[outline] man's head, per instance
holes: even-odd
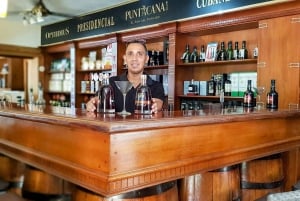
[[[136,74],[143,72],[145,64],[147,63],[149,58],[146,46],[144,41],[136,40],[127,43],[126,51],[124,56],[124,60],[127,65],[128,69],[128,72]]]

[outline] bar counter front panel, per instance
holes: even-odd
[[[62,108],[46,108],[42,111],[26,108],[0,108],[0,153],[46,171],[59,177],[105,196],[111,196],[173,180],[195,174],[273,154],[283,152],[292,152],[300,146],[300,110],[257,111],[245,112],[242,107],[233,112],[219,112],[212,114],[205,111],[185,111],[163,112],[150,116],[138,116],[132,115],[124,117],[117,115],[87,113],[83,110]],[[288,167],[290,171],[298,168]]]

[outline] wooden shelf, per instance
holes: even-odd
[[[113,69],[110,68],[108,69],[95,69],[81,70],[77,70],[77,72],[81,73],[96,72],[110,71]]]
[[[58,94],[56,93],[63,94],[69,94],[72,92],[58,91],[47,91],[44,93],[53,94]]]
[[[247,64],[252,64],[257,63],[257,59],[246,59],[242,60],[237,60],[221,61],[204,62],[190,63],[180,63],[176,65],[180,67],[182,66],[183,67],[190,66],[194,67],[195,66],[200,66],[217,65],[221,65],[219,66],[230,64],[230,65]]]
[[[208,100],[212,101],[214,100],[218,100],[221,98],[218,96],[208,96],[192,95],[179,95],[178,97],[182,99],[197,99]],[[243,97],[237,97],[225,96],[224,99],[226,101],[242,101],[243,99]]]

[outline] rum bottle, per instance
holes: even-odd
[[[204,62],[205,60],[205,53],[206,55],[204,45],[201,45],[200,53],[199,56],[199,60],[200,62]]]
[[[255,107],[254,92],[252,90],[251,84],[251,80],[248,80],[247,89],[244,93],[243,102],[243,106],[246,107]]]
[[[147,75],[143,74],[142,76],[141,74],[141,83],[139,87],[137,88],[135,100],[135,108],[134,113],[137,114],[151,114],[151,106],[152,106],[151,102],[152,97],[150,88],[147,85]]]
[[[267,103],[266,107],[270,109],[278,109],[278,94],[275,88],[275,81],[273,78],[271,81],[271,86],[270,90],[267,94]]]
[[[216,60],[223,61],[227,59],[226,56],[225,43],[223,42],[221,42],[221,47],[218,53],[218,59]]]
[[[239,51],[239,59],[248,59],[248,51],[246,47],[246,41],[242,41],[242,47]]]
[[[210,96],[215,96],[216,92],[216,83],[214,79],[214,75],[212,75],[211,78],[207,83],[207,95]]]
[[[186,46],[186,49],[182,56],[181,61],[182,59],[183,63],[189,63],[190,61],[190,55],[191,55],[188,43]]]
[[[115,106],[114,95],[114,91],[112,87],[109,82],[109,76],[108,74],[104,74],[103,77],[103,81],[98,94],[99,102],[99,104],[97,108],[98,112],[103,113],[115,113]]]
[[[239,58],[239,51],[238,42],[235,42],[235,47],[233,51],[233,58],[234,60],[238,60]]]
[[[197,85],[195,85],[193,78],[190,82],[189,86],[188,87],[188,92],[192,94],[199,94],[197,92],[198,88],[197,90]]]
[[[232,41],[229,41],[228,43],[228,47],[226,52],[227,60],[233,60],[234,59],[233,54]]]
[[[227,78],[224,83],[224,95],[227,96],[231,96],[231,81],[228,76],[227,74]]]
[[[197,47],[195,46],[193,51],[190,56],[190,61],[195,63],[198,62],[199,58],[198,60],[198,54]]]

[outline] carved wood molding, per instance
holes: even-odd
[[[273,18],[293,15],[300,14],[300,1],[293,1],[286,3],[280,3],[275,5],[267,6],[244,10],[234,12],[230,12],[225,14],[217,14],[213,16],[199,18],[192,20],[185,21],[178,24],[178,32],[185,33],[199,32],[203,32],[203,34],[211,34],[211,32],[215,33],[220,32],[225,32],[232,31],[235,29],[239,30],[243,29],[256,28],[258,27],[258,22],[261,20]]]
[[[20,57],[31,58],[36,57],[41,55],[41,50],[40,48],[36,48],[26,47],[12,45],[0,44],[0,55],[3,56]]]

